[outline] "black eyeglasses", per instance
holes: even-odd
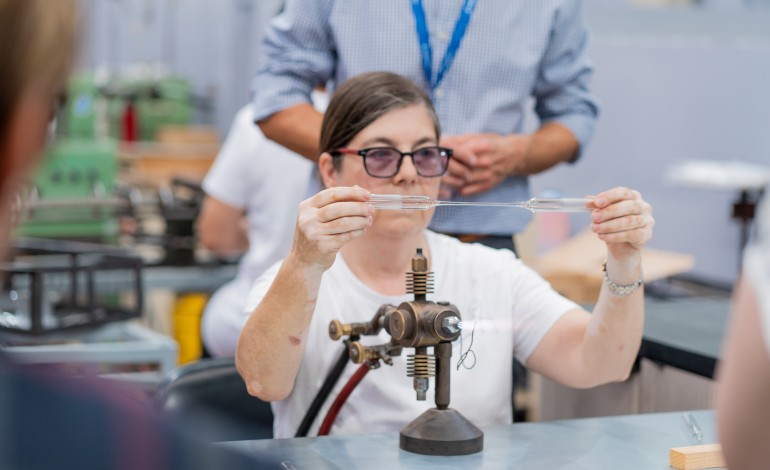
[[[370,148],[358,150],[346,148],[339,148],[329,153],[333,156],[338,156],[343,154],[360,155],[363,159],[364,166],[367,174],[373,177],[384,178],[392,177],[398,173],[404,158],[410,155],[418,175],[425,177],[437,177],[442,175],[446,172],[452,153],[452,149],[434,146],[421,148],[410,152],[403,152],[391,147],[384,147]]]

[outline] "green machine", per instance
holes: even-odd
[[[128,201],[117,196],[115,188],[119,165],[118,156],[119,143],[125,136],[127,110],[130,105],[134,132],[132,140],[153,141],[160,127],[166,125],[186,125],[191,122],[193,113],[191,88],[186,80],[149,71],[109,77],[92,71],[78,74],[71,79],[68,86],[68,100],[58,116],[58,138],[56,144],[49,149],[24,198],[24,208],[17,234],[25,237],[71,239],[112,243],[118,240],[118,217],[125,211]]]
[[[118,234],[118,211],[124,204],[113,195],[118,170],[117,143],[113,140],[60,139],[47,153],[44,160],[36,173],[26,196],[18,234],[25,237],[78,239],[110,242],[115,240]]]
[[[119,139],[123,137],[122,125],[127,107],[130,103],[135,107],[138,140],[154,140],[159,127],[163,125],[186,125],[191,123],[193,112],[192,97],[189,83],[185,80],[177,77],[167,77],[159,79],[135,77],[116,77],[106,81],[97,80],[94,73],[85,73],[74,77],[70,82],[68,92],[69,98],[61,119],[62,132],[70,137],[91,138],[108,136]]]
[[[57,117],[58,140],[49,150],[23,198],[24,208],[17,231],[21,237],[69,239],[115,243],[119,234],[119,219],[130,207],[127,195],[119,196],[116,187],[119,165],[119,148],[122,140],[153,141],[163,125],[189,125],[192,120],[194,109],[191,87],[186,80],[148,68],[121,75],[109,75],[95,71],[83,72],[71,78],[68,86],[67,101]],[[127,121],[131,123],[131,138],[126,138]]]

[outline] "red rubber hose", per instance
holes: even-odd
[[[371,364],[367,361],[361,365],[357,371],[352,375],[332,404],[325,417],[319,429],[318,437],[328,435],[331,428],[340,410],[352,392],[365,376],[371,368]]]

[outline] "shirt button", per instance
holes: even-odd
[[[437,88],[434,92],[434,96],[437,98],[441,98],[443,96],[444,92],[442,88]]]
[[[438,34],[438,38],[442,41],[447,41],[449,38],[449,33],[446,31],[440,31]]]

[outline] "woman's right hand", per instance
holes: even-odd
[[[316,267],[325,271],[332,266],[338,251],[350,241],[361,236],[373,221],[374,208],[366,203],[371,196],[368,191],[358,186],[352,187],[336,187],[325,189],[300,204],[292,249],[289,255],[295,261],[307,267]]]

